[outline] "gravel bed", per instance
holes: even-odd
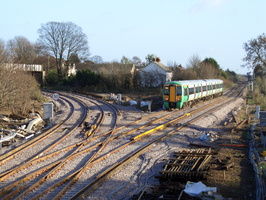
[[[36,145],[30,148],[25,150],[20,154],[16,156],[11,160],[3,164],[0,169],[0,172],[3,172],[14,167],[15,166],[17,166],[31,158],[32,158],[37,155],[40,154],[56,141],[58,140],[68,132],[68,130],[63,128],[62,129],[60,129],[62,130],[52,134],[44,140]],[[65,145],[66,146],[76,143],[80,140],[75,137],[77,136],[73,134],[69,136],[68,142],[60,143]],[[73,126],[73,123],[76,123],[76,120],[77,116],[81,116],[79,112],[78,114],[74,112],[73,117],[73,119],[68,121],[67,125],[65,127]],[[53,150],[54,151],[62,148],[62,146],[61,145],[57,145]],[[69,109],[63,111],[62,114],[63,112],[65,115],[69,113]],[[75,102],[71,102],[77,107],[80,105]]]
[[[129,199],[135,194],[137,194],[144,189],[149,193],[150,186],[159,185],[158,181],[155,177],[155,175],[159,175],[159,171],[163,169],[164,159],[170,158],[174,151],[178,151],[186,147],[189,143],[193,141],[200,142],[204,143],[199,138],[204,131],[214,130],[218,132],[222,130],[216,129],[210,129],[215,125],[219,124],[229,116],[231,111],[235,108],[240,106],[245,101],[241,98],[237,98],[235,101],[227,105],[207,116],[193,123],[189,126],[183,129],[166,140],[156,144],[153,148],[132,162],[123,169],[113,176],[106,182],[87,197],[86,199]],[[134,115],[133,111],[130,115]],[[139,118],[139,115],[135,116]],[[184,114],[185,112],[181,113]]]
[[[156,144],[146,152],[118,172],[102,185],[89,195],[86,199],[130,199],[133,195],[138,193],[143,190],[149,191],[151,186],[160,184],[155,177],[163,167],[164,159],[170,158],[174,151],[178,151],[186,147],[192,141],[198,140],[203,131],[213,130],[212,126],[219,124],[224,120],[233,109],[243,103],[243,98],[238,98],[237,100],[229,104],[207,116],[191,124],[187,127],[160,142]],[[93,181],[96,176],[113,164],[120,161],[134,150],[142,147],[145,143],[161,134],[162,133],[154,133],[153,135],[138,142],[133,145],[129,146],[115,154],[111,154],[100,162],[96,163],[90,168],[84,172],[77,182],[69,190],[62,199],[69,199],[73,195],[80,190],[87,184]],[[96,150],[84,153],[67,163],[53,176],[38,188],[27,194],[24,198],[29,199],[46,189],[58,181],[70,174],[75,170],[83,166]],[[116,105],[120,110],[119,122],[118,127],[123,126],[142,118],[152,113],[139,111],[135,107]],[[114,124],[113,111],[105,105],[105,119],[103,124],[96,135],[100,135],[110,130],[112,125]],[[80,134],[81,129],[77,129],[65,140],[56,147],[53,151],[57,150],[65,146],[79,142],[87,138]],[[114,149],[121,146],[129,141],[132,137],[132,134],[123,138],[116,139],[108,144],[99,156],[106,155]],[[85,120],[93,125],[98,118],[99,112],[95,106],[84,98],[83,99],[90,108],[90,115]],[[147,123],[160,116],[145,119],[136,125],[130,127],[126,127],[114,134],[118,135]],[[60,120],[61,115],[66,115],[67,111],[63,109],[69,110],[69,106],[60,106],[60,111],[55,120]],[[178,117],[190,112],[194,108],[189,108],[174,113],[174,117]],[[42,198],[47,199],[55,196],[63,185]],[[105,139],[100,137],[99,139],[92,141],[82,149],[87,148]],[[163,122],[160,122],[147,128],[134,133],[136,135],[157,126]],[[162,131],[165,133],[177,128],[177,125],[173,125]],[[61,158],[65,155],[63,153],[54,157],[50,161]],[[48,163],[44,162],[36,165],[36,169]],[[70,125],[75,122],[70,121],[69,124],[65,125],[66,129],[65,134]],[[76,112],[72,118],[79,118],[80,113]],[[19,160],[17,164],[11,163],[11,167],[25,161]],[[75,110],[80,110],[80,105],[75,105]],[[9,167],[1,167],[3,172]],[[45,148],[40,145],[37,149]],[[169,117],[165,120],[173,119],[173,117]],[[193,119],[191,115],[187,120]],[[29,170],[34,170],[34,168],[29,168]],[[25,171],[24,174],[30,173]],[[46,145],[51,144],[45,142]],[[3,185],[7,184],[6,181]],[[216,131],[219,132],[218,128]]]

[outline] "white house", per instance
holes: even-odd
[[[73,65],[69,65],[67,75],[68,77],[72,75],[76,75],[77,71],[75,64],[75,62]]]
[[[150,63],[145,67],[141,70],[141,85],[144,87],[156,87],[162,85],[166,82],[171,81],[173,75],[170,69],[161,63],[159,58],[157,58],[152,62]]]

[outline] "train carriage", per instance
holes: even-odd
[[[200,100],[204,100],[212,98],[218,96],[222,95],[224,90],[223,85],[223,81],[219,79],[204,79],[202,80],[188,80],[174,81],[168,82],[164,84],[163,94],[163,98],[164,106],[167,109],[177,108],[181,108],[185,106],[190,106],[196,103]]]

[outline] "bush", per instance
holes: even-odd
[[[76,75],[76,82],[80,87],[84,87],[92,85],[97,85],[99,82],[99,75],[89,70],[81,70],[83,71],[78,71]]]
[[[38,101],[42,101],[43,98],[40,91],[39,86],[35,78],[29,74],[22,71],[14,70],[10,69],[0,68],[0,110],[7,110],[11,111],[14,115],[27,115],[32,108],[33,103],[37,100]]]
[[[53,69],[49,70],[49,71],[46,78],[46,84],[49,86],[57,86],[59,83],[59,79],[57,73],[58,72],[54,69]]]
[[[265,90],[264,90],[262,85],[260,85],[264,83],[265,82],[260,79],[256,84],[254,87],[254,89],[252,95],[254,102],[256,105],[260,105],[261,109],[262,110],[266,110],[266,101]]]

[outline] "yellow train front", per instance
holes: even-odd
[[[201,100],[205,100],[209,99],[222,95],[224,90],[223,83],[224,82],[220,79],[205,79],[201,80],[188,80],[174,81],[168,82],[164,84],[163,94],[163,98],[164,106],[167,109],[172,109],[179,108],[179,109],[185,106],[191,106],[195,104],[199,101]]]

